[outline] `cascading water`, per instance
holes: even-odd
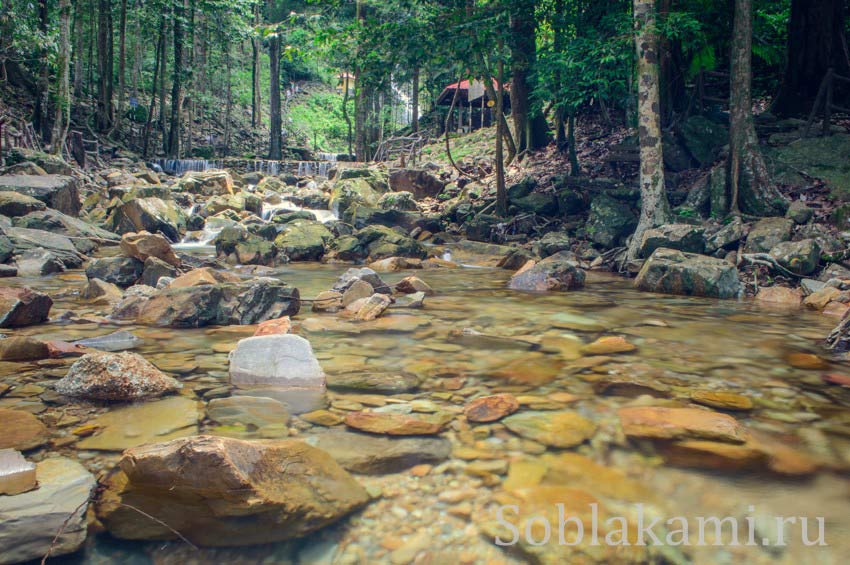
[[[283,199],[275,204],[264,203],[262,220],[269,221],[280,211],[289,212],[305,211],[314,214],[318,222],[326,223],[337,220],[338,216],[333,211],[329,210],[312,209],[302,207],[287,199]]]

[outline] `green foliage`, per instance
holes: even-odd
[[[335,92],[320,91],[308,95],[304,101],[291,107],[288,116],[293,128],[304,135],[306,143],[312,147],[314,140],[320,150],[342,153],[348,150],[348,130],[342,112],[343,95]],[[354,109],[353,99],[349,99],[349,115],[353,115]]]

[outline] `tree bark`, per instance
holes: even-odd
[[[160,51],[159,84],[159,94],[160,98],[159,105],[159,118],[158,125],[160,132],[162,143],[162,149],[163,153],[167,153],[168,146],[167,125],[166,119],[167,113],[167,105],[166,101],[167,93],[167,81],[166,77],[167,73],[168,47],[168,21],[165,16],[162,21],[162,34],[163,38],[162,47]],[[167,16],[171,16],[173,12],[166,11]]]
[[[51,142],[53,154],[61,156],[64,145],[70,119],[71,94],[70,89],[70,70],[71,48],[70,42],[71,20],[71,0],[59,0],[59,49],[56,63],[58,71],[56,94],[56,111]]]
[[[160,22],[160,30],[155,52],[155,62],[151,84],[151,96],[148,113],[143,135],[143,157],[147,157],[148,153],[149,141],[152,121],[156,105],[156,96],[158,79],[158,75],[165,71],[161,67],[161,54],[164,49],[165,43],[165,17],[163,13]]]
[[[282,160],[282,146],[281,129],[282,125],[281,108],[280,73],[280,57],[281,41],[279,35],[276,33],[269,38],[270,80],[270,134],[269,159],[276,160]]]
[[[655,17],[654,0],[634,0],[634,10],[638,74],[638,122],[640,150],[640,170],[639,177],[641,196],[641,212],[637,228],[632,238],[628,253],[628,258],[635,258],[644,233],[649,229],[663,224],[669,219],[669,207],[665,190],[662,147],[659,82],[659,40],[655,27]]]
[[[786,69],[782,85],[772,106],[772,111],[779,115],[786,116],[805,115],[811,111],[819,86],[830,67],[834,68],[837,73],[846,76],[850,76],[850,60],[848,60],[847,41],[845,29],[846,15],[846,0],[792,0],[788,30],[787,57]]]
[[[517,0],[512,2],[511,25],[512,37],[511,46],[512,72],[511,95],[511,106],[518,153],[543,147],[548,143],[547,134],[547,125],[540,109],[534,106],[532,98],[532,89],[530,78],[536,59],[536,37],[535,0]]]
[[[412,111],[411,119],[412,123],[412,130],[415,134],[419,132],[419,98],[420,76],[420,69],[418,65],[416,65],[413,70],[411,99]]]
[[[121,0],[119,19],[119,43],[118,66],[118,94],[116,124],[116,129],[120,130],[122,123],[124,111],[124,104],[126,80],[125,74],[126,68],[126,33],[127,11],[127,0]]]
[[[84,72],[83,65],[83,50],[85,35],[83,29],[82,4],[79,0],[74,3],[74,35],[75,45],[73,50],[74,68],[74,77],[73,81],[74,91],[74,97],[78,98],[82,96],[82,88]]]
[[[500,87],[496,95],[496,147],[495,154],[496,178],[497,214],[503,217],[507,215],[507,198],[505,182],[504,158],[503,151],[503,129],[505,125],[503,113],[504,109],[504,88],[501,87],[504,77],[504,62],[500,56],[499,60],[497,64],[497,81]],[[500,40],[500,55],[502,50]]]
[[[43,142],[46,143],[50,141],[49,110],[49,71],[48,56],[49,52],[47,46],[43,46],[40,50],[38,79],[37,80],[37,93],[35,101],[34,116],[33,118],[34,128]],[[47,0],[39,0],[39,30],[46,37],[48,30],[48,9]]]
[[[717,215],[729,211],[735,214],[742,212],[753,215],[771,215],[783,212],[785,208],[785,200],[772,183],[759,146],[753,118],[751,89],[752,75],[751,63],[752,55],[752,0],[735,0],[735,8],[730,67],[730,147],[727,162],[727,179],[726,210],[713,210]]]
[[[251,38],[252,52],[252,127],[256,128],[260,127],[262,120],[262,112],[261,87],[260,80],[261,76],[260,67],[260,59],[262,51],[262,41],[256,30]],[[260,22],[260,5],[256,4],[254,14],[254,23],[256,27]]]
[[[175,159],[179,158],[180,150],[181,112],[182,100],[182,86],[184,70],[183,65],[183,23],[184,11],[183,0],[175,0],[174,7],[173,36],[174,65],[172,79],[171,111],[170,125],[167,154]]]
[[[110,0],[99,0],[98,5],[97,45],[98,75],[97,126],[100,131],[108,131],[112,126],[114,117],[112,100],[110,68],[111,46],[112,41],[110,23],[111,4]]]

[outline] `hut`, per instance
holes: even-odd
[[[479,80],[463,80],[458,83],[448,84],[437,98],[436,105],[449,108],[455,100],[455,112],[450,121],[450,128],[467,132],[493,124],[494,110],[496,101],[489,96],[483,82]],[[511,106],[509,85],[503,85],[504,93],[504,112],[509,112]],[[500,86],[496,79],[492,79],[493,91],[497,94]]]

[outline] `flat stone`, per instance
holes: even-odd
[[[714,408],[729,410],[740,410],[744,411],[753,409],[753,403],[751,399],[745,396],[731,392],[719,391],[693,391],[690,396],[691,400],[699,404],[705,405]]]
[[[39,462],[36,467],[37,489],[12,496],[0,496],[0,563],[18,563],[43,558],[49,550],[52,558],[78,551],[87,537],[87,502],[96,484],[95,478],[79,463],[63,457],[55,457]]]
[[[210,419],[222,425],[239,425],[252,426],[260,429],[274,425],[285,425],[289,423],[290,416],[284,404],[272,398],[245,396],[235,396],[231,397],[211,399],[207,407],[207,414]]]
[[[40,323],[46,321],[53,303],[52,299],[48,295],[25,288],[18,288],[0,287],[0,327],[5,328],[21,327]]]
[[[590,344],[583,347],[581,351],[588,355],[605,355],[617,353],[625,353],[635,351],[637,347],[619,336],[611,336],[607,337],[602,337]]]
[[[521,436],[552,447],[567,448],[576,446],[591,438],[596,431],[596,424],[575,412],[561,411],[546,412],[530,411],[512,415],[501,421],[511,431]]]
[[[626,436],[631,438],[663,440],[682,439],[691,439],[714,440],[729,443],[745,443],[745,430],[739,422],[730,416],[716,412],[692,408],[675,408],[640,406],[621,408],[618,412],[623,430]]]
[[[200,416],[197,401],[181,396],[174,396],[168,398],[113,410],[95,418],[89,423],[101,431],[77,443],[77,448],[106,451],[120,451],[143,444],[169,440],[196,434]]]
[[[36,465],[27,461],[17,450],[11,449],[0,449],[0,495],[14,495],[29,491],[37,487]]]
[[[334,412],[322,409],[302,414],[298,417],[312,424],[321,426],[330,427],[343,423],[344,417]]]
[[[0,449],[10,448],[22,451],[33,449],[42,445],[47,442],[48,431],[44,424],[34,415],[26,411],[4,408],[0,408]]]
[[[307,441],[329,453],[342,467],[351,472],[363,474],[380,474],[395,473],[417,465],[441,463],[451,455],[451,443],[443,438],[395,438],[336,430],[310,437]]]
[[[398,372],[386,373],[357,372],[355,373],[338,373],[327,376],[327,385],[330,390],[379,393],[384,394],[399,394],[416,390],[419,386],[421,380],[416,376],[409,373]]]
[[[289,316],[285,316],[280,318],[266,321],[260,323],[254,333],[254,337],[259,336],[281,334],[287,334],[291,332],[292,323]]]
[[[789,365],[795,368],[807,370],[824,370],[829,368],[830,366],[828,362],[814,354],[800,353],[791,353],[786,356],[786,360]]]
[[[12,336],[4,339],[0,339],[0,361],[19,361],[17,362],[40,360],[50,357],[50,348],[46,342],[27,336]]]
[[[760,288],[758,293],[755,298],[757,302],[795,308],[801,307],[803,299],[803,294],[801,289],[793,289],[785,287],[774,286],[772,287],[764,287]]]
[[[391,413],[369,412],[358,411],[348,413],[345,418],[345,425],[366,432],[396,436],[421,435],[433,435],[441,432],[448,419],[442,415],[410,415]]]
[[[519,403],[513,395],[505,393],[495,395],[480,397],[471,401],[464,408],[464,414],[469,422],[491,422],[499,420],[516,412],[519,408]]]
[[[357,321],[370,321],[374,320],[383,314],[391,304],[391,300],[387,295],[381,294],[374,294],[367,298],[361,298],[350,303],[345,310],[346,315]]]

